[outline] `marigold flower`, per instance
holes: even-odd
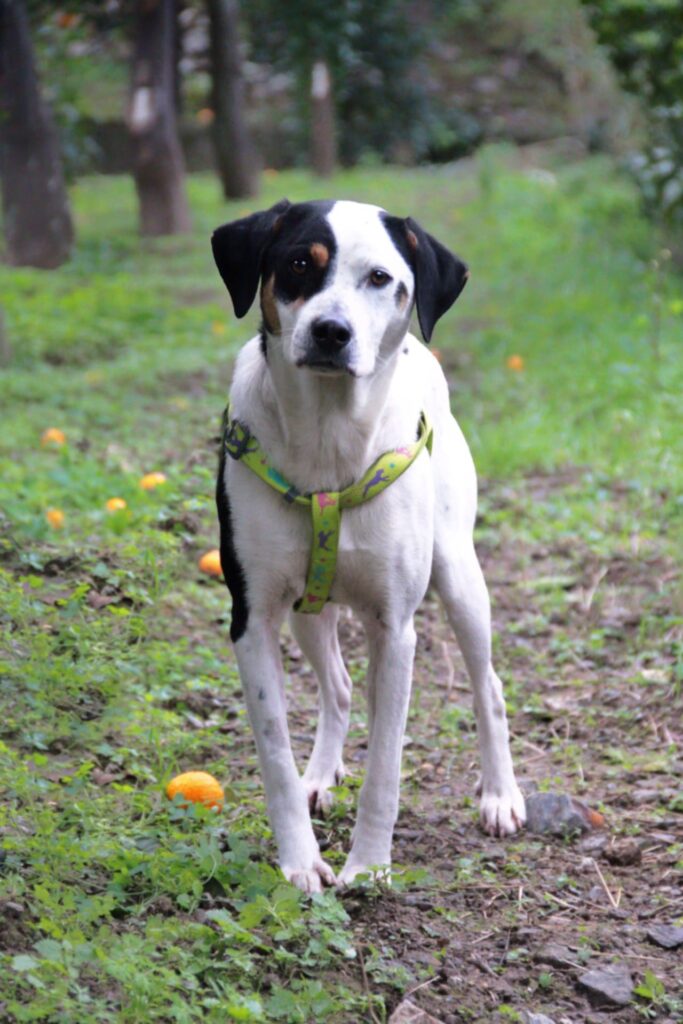
[[[50,427],[45,430],[41,436],[41,442],[42,446],[52,445],[50,446],[60,447],[66,444],[66,438],[65,434],[61,429],[54,427]]]
[[[65,519],[63,511],[57,508],[48,508],[45,514],[45,516],[50,526],[55,529],[59,529],[63,527]]]
[[[524,360],[519,354],[513,354],[508,357],[506,361],[506,365],[508,369],[514,372],[521,372],[524,368]]]

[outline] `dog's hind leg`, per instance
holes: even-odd
[[[445,522],[437,523],[432,580],[441,598],[460,645],[474,692],[474,705],[482,767],[480,817],[484,829],[492,835],[513,834],[525,821],[524,799],[516,783],[510,750],[506,712],[501,683],[491,664],[491,631],[489,595],[471,538],[468,534],[452,534]]]
[[[344,777],[343,746],[348,728],[351,699],[351,680],[343,662],[337,633],[338,607],[329,603],[319,615],[290,613],[290,622],[294,636],[317,676],[320,689],[319,715],[313,751],[303,777],[311,811],[323,814],[329,810],[333,800],[330,788],[340,783]]]

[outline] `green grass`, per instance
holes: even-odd
[[[72,190],[79,239],[73,261],[57,272],[0,269],[0,290],[13,357],[0,376],[0,567],[2,651],[0,666],[0,903],[22,907],[0,950],[0,1011],[11,1020],[103,1022],[368,1019],[368,995],[343,970],[357,955],[347,911],[332,893],[308,903],[271,868],[272,847],[227,639],[227,598],[219,584],[200,578],[195,559],[217,540],[212,497],[217,427],[228,389],[231,358],[257,322],[236,323],[213,265],[208,242],[212,227],[257,205],[223,203],[215,179],[197,175],[188,182],[195,229],[189,237],[142,243],[137,237],[134,189],[129,179],[86,179]],[[322,185],[300,172],[267,179],[259,205],[329,194],[378,202],[397,213],[413,215],[471,264],[472,282],[434,335],[451,382],[454,406],[483,476],[515,483],[515,497],[503,510],[484,499],[481,536],[580,539],[594,550],[658,538],[674,552],[681,536],[683,287],[679,277],[652,269],[657,240],[638,212],[631,185],[601,159],[557,169],[555,178],[521,170],[513,153],[488,149],[467,169],[355,171]],[[228,782],[223,815],[169,806],[162,787],[172,773],[200,765]],[[575,466],[560,499],[520,501],[520,478]],[[367,953],[367,975],[386,987],[394,969],[389,947]],[[60,451],[42,448],[40,434],[49,425],[64,429],[69,443]],[[168,482],[151,493],[139,489],[140,475],[162,469]],[[65,528],[54,531],[44,517],[49,506],[64,510]],[[128,509],[112,515],[103,506],[112,495],[126,498]],[[549,612],[562,584],[552,581],[545,599]],[[523,371],[508,369],[510,355],[522,356]],[[375,1013],[383,1015],[384,995],[376,994]],[[209,701],[198,723],[196,705]]]

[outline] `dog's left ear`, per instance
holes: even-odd
[[[415,277],[415,293],[418,319],[425,342],[430,342],[435,324],[455,302],[468,280],[469,270],[465,264],[409,217],[404,221],[408,250]]]
[[[211,241],[214,258],[220,274],[230,294],[236,316],[240,318],[246,315],[254,300],[259,283],[264,253],[276,230],[279,220],[291,204],[286,198],[270,208],[224,225],[214,231]]]

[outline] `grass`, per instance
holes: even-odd
[[[308,902],[278,877],[228,637],[227,595],[195,568],[198,556],[217,541],[212,496],[218,421],[227,396],[231,360],[251,328],[234,320],[210,256],[209,233],[217,224],[247,212],[255,203],[224,204],[214,178],[194,175],[188,183],[195,228],[189,237],[142,243],[137,236],[134,191],[129,179],[84,179],[72,190],[79,242],[71,264],[53,273],[0,268],[0,291],[13,355],[0,380],[3,427],[0,437],[0,712],[0,910],[6,926],[0,941],[0,1019],[21,1021],[126,1022],[215,1020],[350,1021],[386,1016],[386,1008],[409,983],[388,944],[360,950],[346,904],[331,893]],[[656,268],[657,238],[639,213],[631,186],[602,159],[537,171],[506,150],[490,149],[463,169],[354,171],[323,185],[296,171],[267,177],[259,205],[329,194],[378,202],[397,213],[412,214],[468,261],[473,277],[460,302],[437,328],[435,342],[452,385],[453,403],[484,480],[480,542],[544,544],[551,538],[595,552],[656,549],[677,556],[681,538],[683,359],[683,286],[679,277]],[[169,805],[162,788],[172,774],[200,766],[227,782],[224,814]],[[680,622],[680,607],[667,618],[645,616],[640,643],[655,656]],[[534,585],[542,621],[554,614],[569,584],[559,575]],[[566,473],[563,489],[539,497],[527,480]],[[65,431],[68,444],[58,449],[40,446],[41,433],[52,425]],[[152,492],[139,489],[141,474],[162,470],[168,481]],[[443,736],[471,726],[470,716],[445,715]],[[353,784],[333,825],[344,837]],[[64,511],[64,528],[54,530],[44,516],[50,506]],[[511,702],[535,710],[534,695],[511,689]],[[584,641],[593,656],[606,641],[598,627]],[[104,504],[113,495],[126,499],[127,509],[109,514]],[[560,659],[572,641],[557,635],[553,655]],[[512,355],[521,356],[521,370],[507,366]],[[425,880],[418,870],[405,884]],[[494,501],[487,480],[498,481]]]

